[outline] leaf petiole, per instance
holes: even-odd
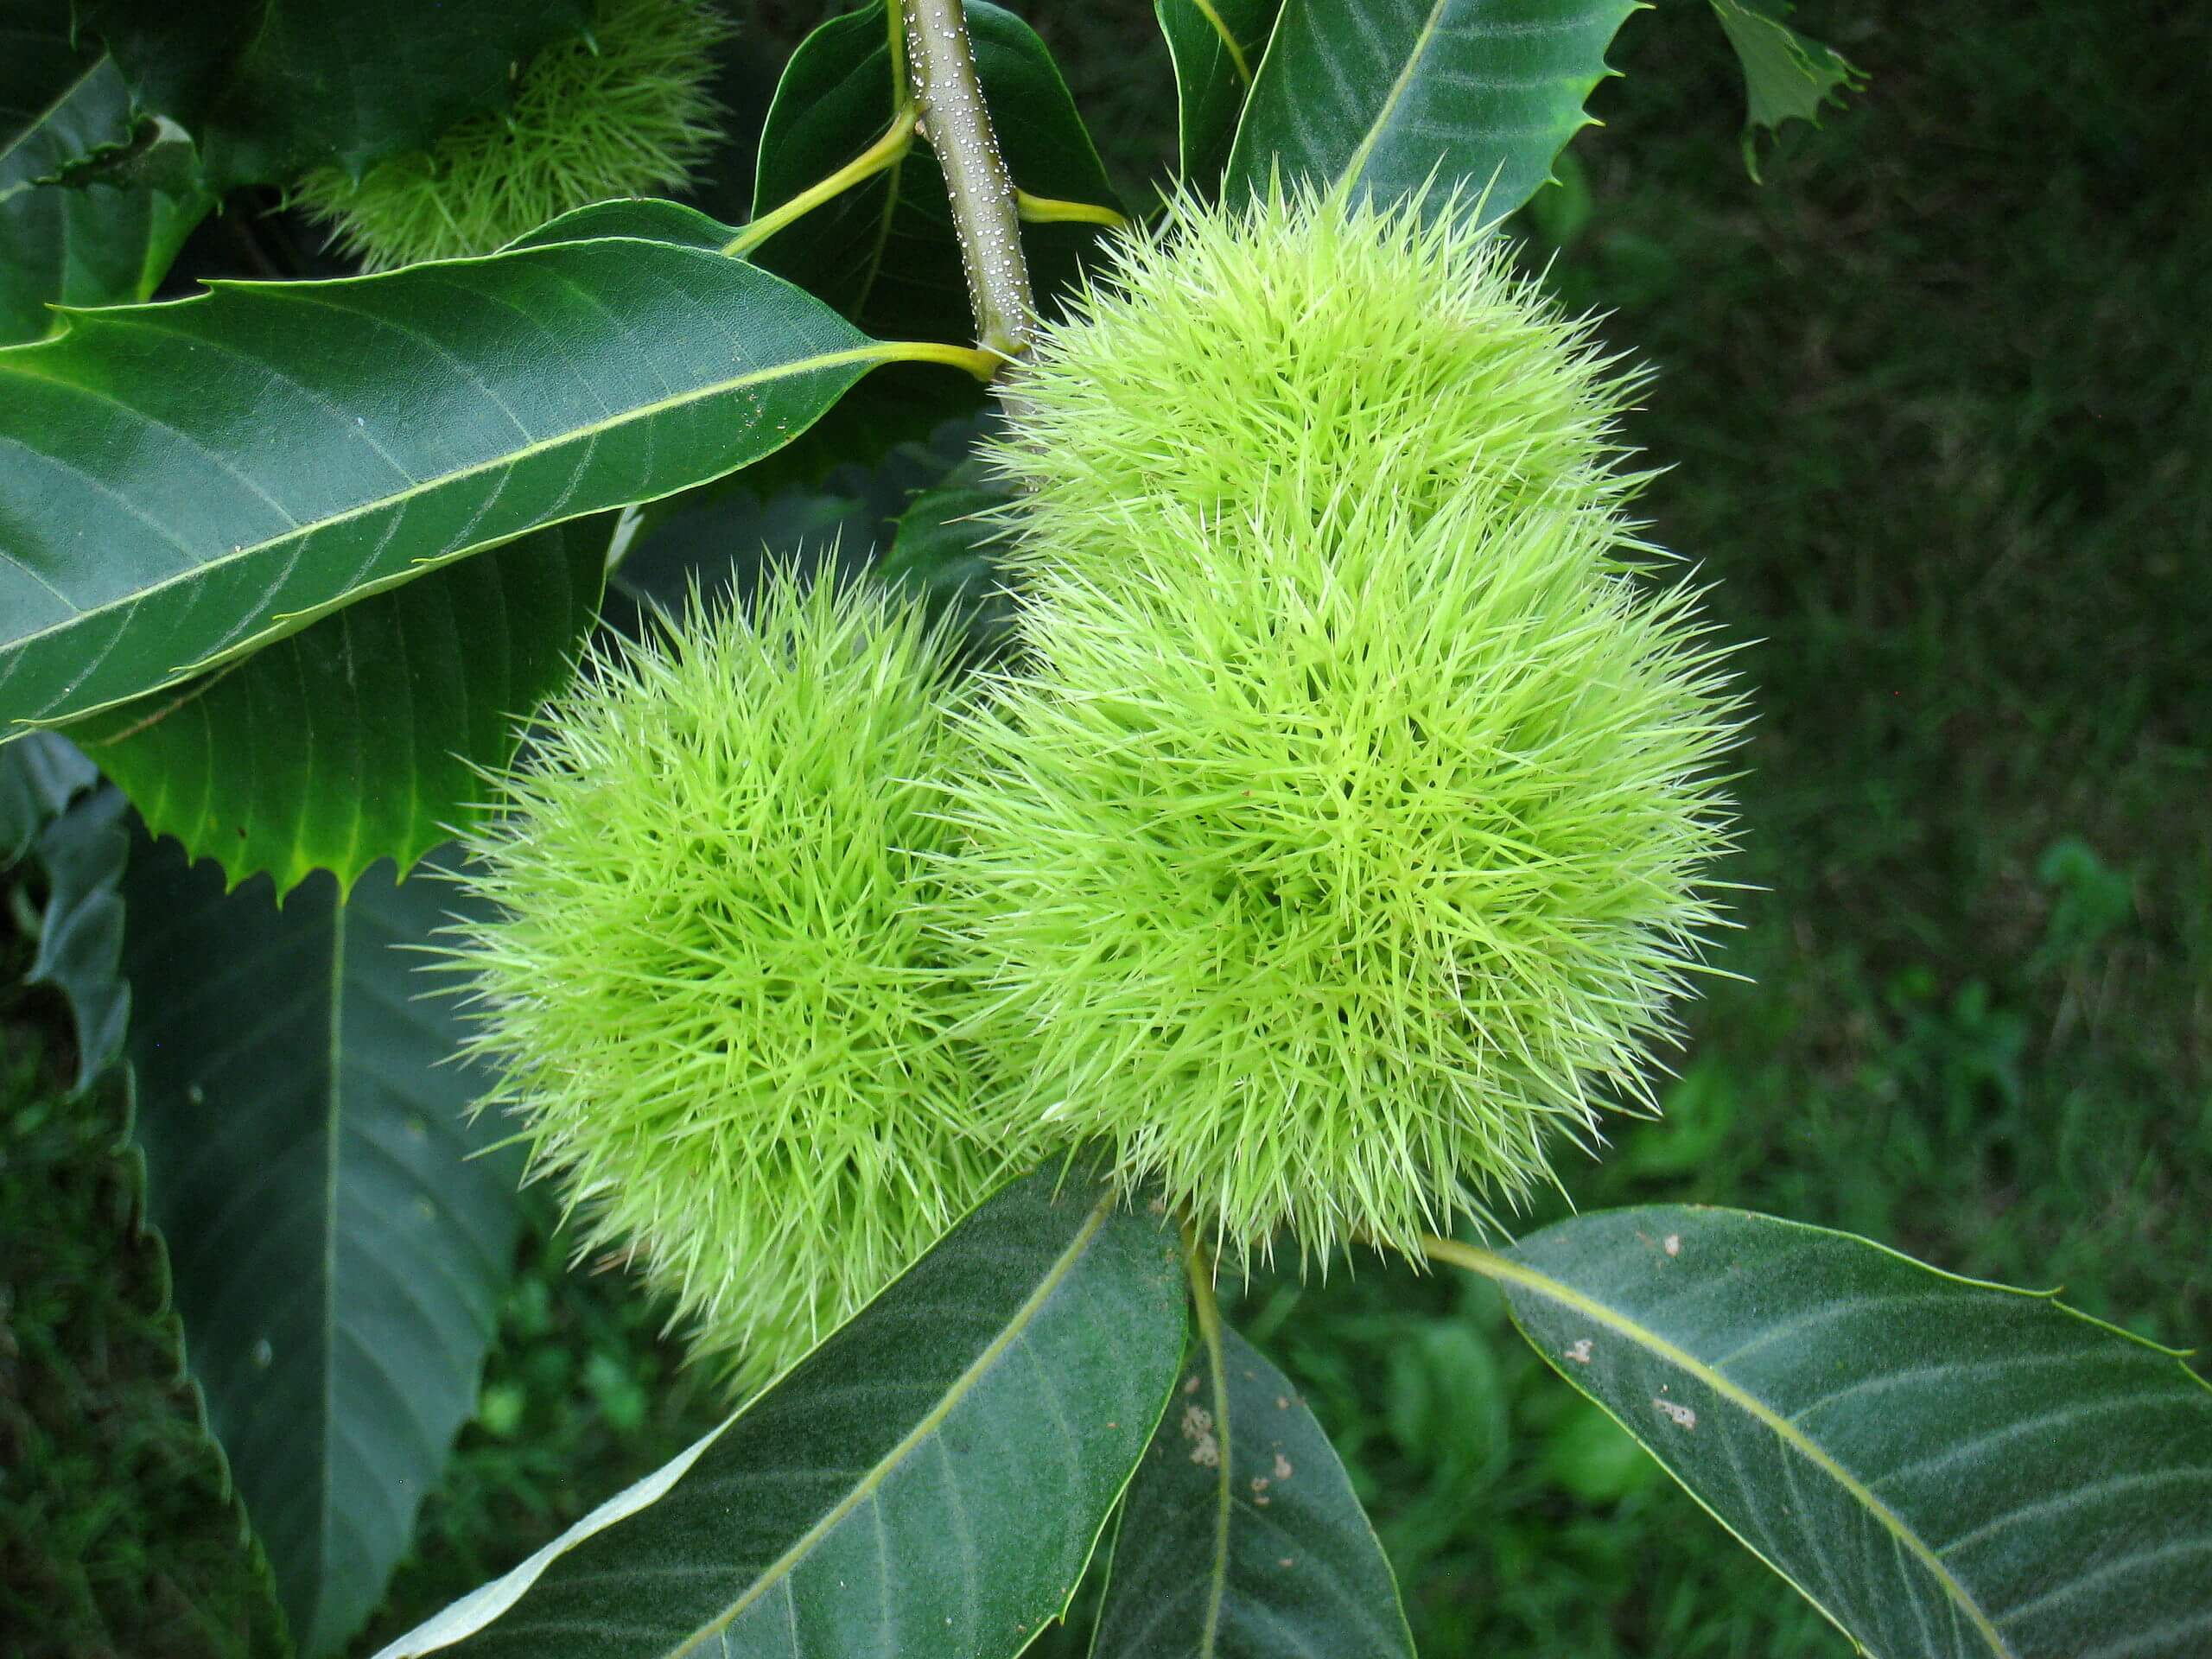
[[[1018,215],[1023,223],[1093,223],[1120,230],[1128,225],[1128,218],[1115,209],[1105,206],[1037,196],[1016,188]]]
[[[962,368],[988,385],[1008,359],[1006,354],[986,347],[967,347],[943,341],[886,341],[875,355],[878,361],[931,362]]]
[[[720,251],[729,257],[743,257],[754,248],[808,213],[873,176],[898,164],[912,148],[917,125],[917,111],[910,103],[898,111],[886,133],[851,162],[770,212],[753,219]]]

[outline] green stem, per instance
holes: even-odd
[[[800,218],[865,180],[897,164],[911,149],[917,126],[916,111],[910,105],[901,107],[887,132],[857,158],[770,212],[753,219],[721,251],[727,256],[739,258]]]
[[[1016,194],[999,150],[982,92],[960,0],[901,0],[910,86],[921,116],[922,129],[943,173],[982,348],[1010,360],[1024,353],[1033,325],[1033,304],[1020,233]]]
[[[1116,209],[1098,205],[1036,196],[1017,188],[1016,194],[1019,215],[1023,223],[1051,223],[1076,222],[1097,224],[1118,229],[1127,226],[1128,219]]]

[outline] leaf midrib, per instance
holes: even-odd
[[[1368,127],[1366,134],[1338,176],[1340,181],[1357,179],[1361,175],[1384,128],[1403,97],[1412,78],[1433,43],[1443,10],[1449,0],[1433,0],[1404,65]]]
[[[1193,1255],[1191,1267],[1202,1339],[1206,1349],[1216,1416],[1217,1460],[1214,1549],[1210,1568],[1207,1604],[1199,1649],[1201,1659],[1213,1659],[1218,1647],[1220,1617],[1225,1598],[1232,1516],[1234,1444],[1220,1315],[1209,1286],[1198,1289],[1199,1266]]]
[[[695,1653],[707,1639],[724,1630],[762,1596],[795,1570],[817,1545],[880,1486],[890,1472],[930,1437],[1027,1329],[1075,1266],[1109,1218],[1117,1200],[1110,1192],[1098,1199],[1085,1223],[1002,1330],[906,1435],[868,1471],[846,1495],[765,1570],[721,1612],[669,1652],[668,1659]]]
[[[341,1089],[346,929],[346,907],[341,899],[334,901],[332,910],[324,1111],[325,1150],[321,1319],[321,1411],[315,1475],[318,1494],[315,1523],[318,1593],[309,1630],[302,1633],[302,1640],[312,1641],[323,1614],[320,1590],[334,1580],[333,1534],[337,1521],[334,1465],[337,1408],[335,1382],[338,1313],[337,1217],[342,1122]]]
[[[1211,29],[1231,61],[1234,72],[1241,84],[1249,88],[1254,77],[1248,60],[1240,43],[1228,27],[1211,0],[1190,0]],[[1172,53],[1172,36],[1169,42]]]
[[[1914,1529],[1887,1503],[1794,1424],[1727,1376],[1638,1322],[1559,1281],[1485,1249],[1442,1240],[1428,1240],[1427,1253],[1502,1283],[1516,1285],[1616,1332],[1703,1383],[1715,1394],[1768,1427],[1784,1444],[1834,1481],[1872,1515],[1938,1584],[1999,1659],[2018,1659],[1980,1605]]]

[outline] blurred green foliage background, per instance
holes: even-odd
[[[1757,699],[1743,798],[1742,924],[1691,1027],[1662,1123],[1621,1122],[1606,1160],[1566,1172],[1578,1205],[1677,1199],[1730,1203],[1860,1231],[1955,1271],[2040,1287],[2167,1343],[2212,1338],[2212,196],[2190,168],[2212,17],[2073,0],[1802,5],[1796,21],[1872,73],[1853,109],[1784,135],[1756,187],[1744,175],[1738,68],[1705,6],[1671,0],[1625,29],[1592,129],[1517,228],[1559,291],[1659,372],[1631,436],[1667,472],[1649,497],[1658,539],[1698,563]],[[1392,1556],[1424,1656],[1842,1656],[1848,1647],[1516,1341],[1487,1287],[1363,1262],[1245,1287],[1231,1313],[1297,1379],[1338,1442]],[[119,1106],[62,1098],[67,1026],[54,1001],[10,988],[0,1014],[0,1626],[25,1658],[245,1655],[274,1640],[268,1594],[177,1375],[156,1249],[133,1239]],[[519,1557],[714,1421],[718,1401],[660,1331],[664,1314],[610,1263],[569,1271],[549,1202],[533,1193],[535,1223],[473,1425],[361,1653]],[[1173,140],[1169,73],[1145,4],[1032,9],[1134,200]],[[0,982],[14,988],[29,952],[0,925]],[[766,32],[794,40],[815,10],[766,7]]]

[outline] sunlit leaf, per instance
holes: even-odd
[[[670,204],[656,204],[662,238],[640,238],[634,210],[616,235],[597,236],[598,210],[582,209],[527,248],[340,281],[224,284],[207,296],[169,304],[75,314],[61,338],[0,352],[0,721],[56,722],[161,690],[299,630],[345,604],[536,527],[671,493],[734,470],[791,441],[868,369],[899,349],[872,343],[825,306],[777,278],[704,245],[727,229]]]

